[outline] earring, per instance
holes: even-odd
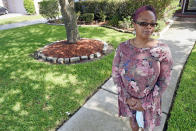
[[[136,29],[134,27],[134,30],[132,32],[135,36],[136,34]]]

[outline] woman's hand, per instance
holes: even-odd
[[[143,109],[141,100],[131,97],[132,98],[127,99],[127,104],[129,105],[131,109],[140,111],[144,111],[144,109]]]

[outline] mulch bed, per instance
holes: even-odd
[[[57,41],[59,42],[53,43],[43,48],[42,53],[44,55],[47,57],[60,58],[69,58],[85,56],[89,56],[98,52],[101,53],[101,56],[112,52],[113,51],[113,47],[109,45],[109,49],[105,54],[103,51],[104,44],[102,41],[90,39],[81,39],[77,41],[78,42],[73,44],[69,44],[68,45],[67,40]],[[91,23],[87,23],[80,21],[78,21],[78,25],[98,25],[100,26],[105,25],[107,24],[107,20],[106,22],[102,22],[94,21]],[[51,21],[47,23],[56,24],[62,24],[62,21],[60,20],[56,21]]]
[[[66,40],[58,42],[55,43],[46,47],[42,52],[45,56],[49,56],[59,58],[68,58],[80,56],[90,56],[88,55],[93,54],[97,52],[103,53],[102,52],[103,46],[104,46],[103,42],[97,40],[87,39],[81,39],[74,44],[68,44]]]

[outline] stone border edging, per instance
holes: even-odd
[[[42,52],[43,50],[49,46],[58,42],[65,41],[63,40],[59,40],[61,41],[56,41],[45,46],[41,48],[37,51],[34,54],[34,58],[37,59],[41,59],[41,60],[56,64],[56,63],[59,64],[70,64],[85,60],[91,60],[97,58],[99,58],[103,55],[99,52],[97,52],[93,54],[91,54],[88,56],[80,56],[68,58],[58,58],[49,56],[45,56]],[[106,43],[106,42],[99,39],[90,39],[91,40],[96,40],[102,42],[104,46],[103,45],[102,53],[105,54],[107,53],[108,49],[108,43]],[[80,38],[83,39],[88,39],[90,38]]]

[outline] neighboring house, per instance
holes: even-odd
[[[7,8],[9,13],[19,13],[26,14],[26,11],[24,7],[23,0],[0,0],[1,7],[2,6]]]
[[[183,17],[196,18],[196,0],[180,0],[179,3],[181,7],[181,9],[177,11],[176,10],[175,16]]]
[[[0,0],[0,6],[2,6],[6,8],[7,8],[9,13],[18,13],[25,14],[27,13],[24,7],[23,0]],[[34,2],[34,3],[36,14],[39,14],[39,5],[38,3],[43,0],[33,0]],[[85,1],[83,0],[75,0],[75,2],[80,1]]]
[[[6,8],[7,8],[9,13],[18,13],[25,14],[27,13],[24,7],[23,0],[0,0],[0,6],[2,6]],[[36,13],[39,14],[39,7],[38,2],[43,1],[41,0],[34,0],[34,4]]]
[[[0,0],[0,6],[6,7],[7,8],[8,7],[7,2],[7,0]]]
[[[196,0],[180,0],[181,5],[182,9],[182,13],[187,13],[196,12]]]

